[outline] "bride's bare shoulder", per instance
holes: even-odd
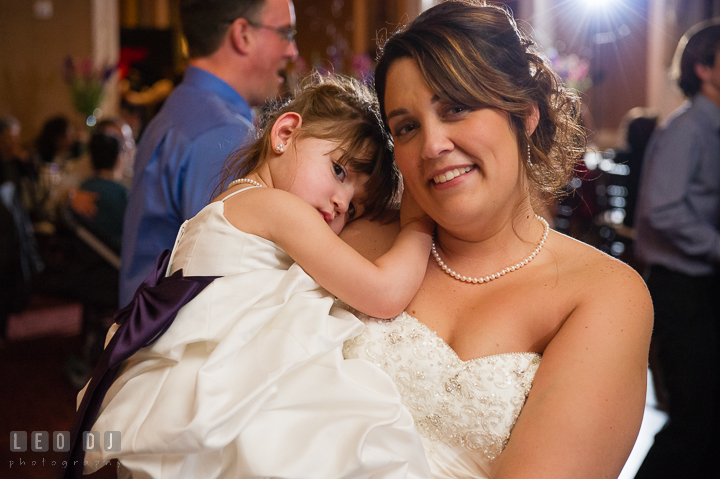
[[[587,291],[593,290],[593,296],[617,295],[624,296],[628,295],[641,297],[649,302],[649,298],[644,281],[636,271],[625,263],[589,245],[564,235],[557,233],[553,235],[554,241],[552,246],[548,245],[555,254],[558,261],[559,270],[565,278],[574,284],[581,285]]]
[[[387,222],[375,221],[364,218],[361,218],[348,224],[341,232],[340,237],[363,256],[372,261],[378,258],[390,249],[399,233],[400,229],[399,221],[393,221]]]

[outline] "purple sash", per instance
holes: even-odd
[[[115,322],[120,325],[100,357],[76,414],[70,438],[71,448],[68,454],[68,466],[61,475],[62,479],[81,478],[85,453],[82,447],[82,432],[90,431],[95,422],[100,407],[106,394],[114,380],[120,364],[140,349],[154,343],[171,325],[180,309],[212,282],[218,276],[196,276],[184,277],[181,269],[169,277],[165,277],[170,258],[170,251],[166,249],[158,256],[154,272],[141,284],[130,303],[115,314]]]

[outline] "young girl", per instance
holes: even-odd
[[[112,458],[119,458],[120,469],[134,477],[175,478],[257,477],[360,478],[429,477],[424,453],[412,421],[389,378],[369,362],[342,359],[342,342],[358,335],[364,327],[353,315],[334,305],[335,295],[353,307],[379,317],[391,317],[401,312],[416,293],[427,266],[433,225],[423,218],[407,220],[407,210],[401,212],[403,230],[391,251],[371,264],[336,236],[348,221],[363,215],[380,216],[396,197],[398,184],[390,147],[377,113],[375,98],[368,89],[353,80],[321,77],[303,88],[292,101],[270,114],[259,136],[227,169],[224,177],[237,177],[223,194],[182,226],[171,255],[167,275],[218,277],[180,309],[170,327],[155,342],[124,361],[101,406],[92,431],[121,431],[121,450],[113,452],[104,447],[86,454],[85,473],[93,472]]]

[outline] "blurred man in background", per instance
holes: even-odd
[[[297,56],[294,7],[291,0],[181,0],[181,20],[189,51],[190,61],[182,83],[173,91],[156,117],[150,122],[138,145],[132,188],[122,237],[122,262],[120,278],[120,307],[132,300],[136,289],[153,269],[156,257],[165,249],[172,249],[180,224],[193,216],[208,203],[225,159],[240,146],[252,126],[252,107],[259,106],[277,95],[282,82],[281,73]]]
[[[720,25],[714,24],[688,33],[680,42],[688,41],[681,56],[679,86],[690,101],[673,113],[666,125],[654,133],[644,159],[636,217],[636,254],[647,267],[646,280],[654,303],[655,319],[653,341],[658,353],[659,372],[668,393],[669,420],[658,434],[636,478],[719,478],[720,437],[717,432],[720,420],[720,283],[718,276],[720,261],[720,72]]]

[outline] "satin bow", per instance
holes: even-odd
[[[71,448],[69,452],[68,466],[63,472],[62,479],[81,478],[85,452],[82,448],[82,433],[90,430],[94,423],[103,400],[114,380],[120,364],[140,349],[154,343],[171,325],[180,309],[197,295],[218,276],[194,276],[184,277],[181,269],[169,277],[165,276],[170,260],[171,252],[165,249],[157,259],[155,269],[139,287],[130,303],[115,314],[114,318],[119,327],[101,355],[96,366],[77,412],[71,433]]]

